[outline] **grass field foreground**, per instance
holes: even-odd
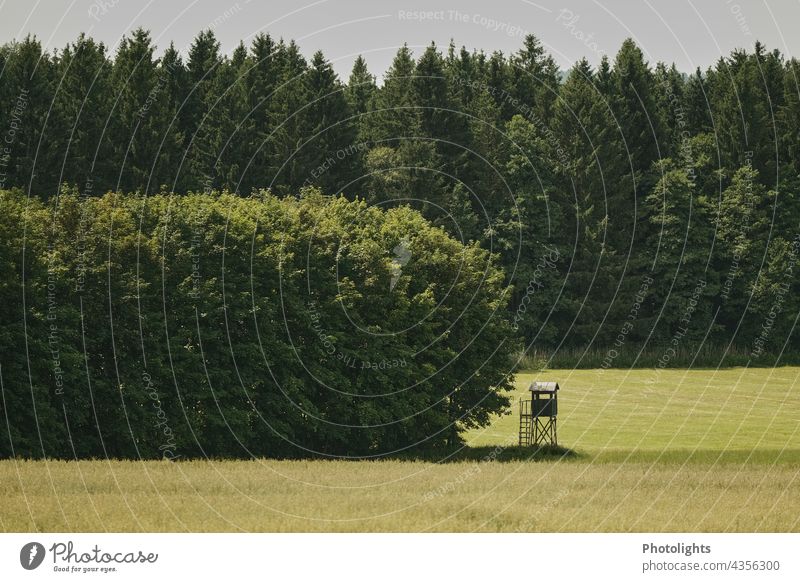
[[[544,461],[503,461],[502,450],[516,439],[516,410],[486,428],[467,435],[470,445],[489,451],[485,461],[432,462],[391,460],[373,461],[191,461],[174,463],[150,461],[1,461],[0,471],[0,529],[7,531],[678,531],[800,531],[800,397],[796,385],[800,369],[787,367],[767,370],[577,370],[518,375],[516,400],[533,377],[561,382],[559,425],[560,443],[575,450],[578,455]]]

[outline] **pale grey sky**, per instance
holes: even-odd
[[[258,31],[269,31],[274,37],[294,38],[308,57],[320,48],[346,79],[356,54],[364,54],[374,75],[383,74],[400,44],[407,42],[418,53],[433,40],[444,49],[452,37],[458,46],[515,52],[524,35],[529,32],[538,36],[564,70],[584,55],[595,65],[603,52],[613,56],[625,37],[634,37],[652,64],[660,60],[676,63],[684,72],[707,66],[737,47],[751,48],[756,40],[792,56],[800,56],[800,36],[795,30],[800,22],[800,0],[771,1],[759,0],[604,0],[600,2],[581,0],[499,0],[493,1],[417,0],[360,2],[340,0],[221,0],[62,0],[0,0],[0,43],[35,33],[48,48],[60,48],[84,32],[114,48],[125,33],[140,25],[150,30],[161,52],[173,40],[184,55],[194,35],[203,28],[212,28],[228,54],[242,38],[247,44]]]

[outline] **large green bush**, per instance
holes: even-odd
[[[308,190],[299,198],[280,199],[265,193],[247,198],[227,194],[138,196],[111,193],[97,199],[66,191],[46,204],[16,192],[0,192],[0,291],[3,406],[0,455],[84,457],[379,455],[416,447],[428,449],[455,444],[462,429],[487,424],[490,414],[505,410],[516,345],[512,339],[503,274],[491,255],[476,245],[464,246],[408,208],[381,209]]]

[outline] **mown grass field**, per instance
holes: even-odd
[[[800,368],[784,367],[775,369],[679,370],[580,370],[537,373],[535,378],[560,381],[559,438],[578,455],[541,461],[505,460],[501,449],[517,437],[517,411],[468,436],[471,445],[495,460],[435,463],[419,461],[323,461],[133,462],[129,461],[31,462],[7,460],[0,463],[0,529],[7,531],[651,531],[800,531]],[[534,375],[519,374],[515,402]]]

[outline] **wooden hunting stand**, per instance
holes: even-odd
[[[520,399],[519,445],[557,445],[557,393],[560,386],[555,382],[532,382],[529,387],[531,399]]]

